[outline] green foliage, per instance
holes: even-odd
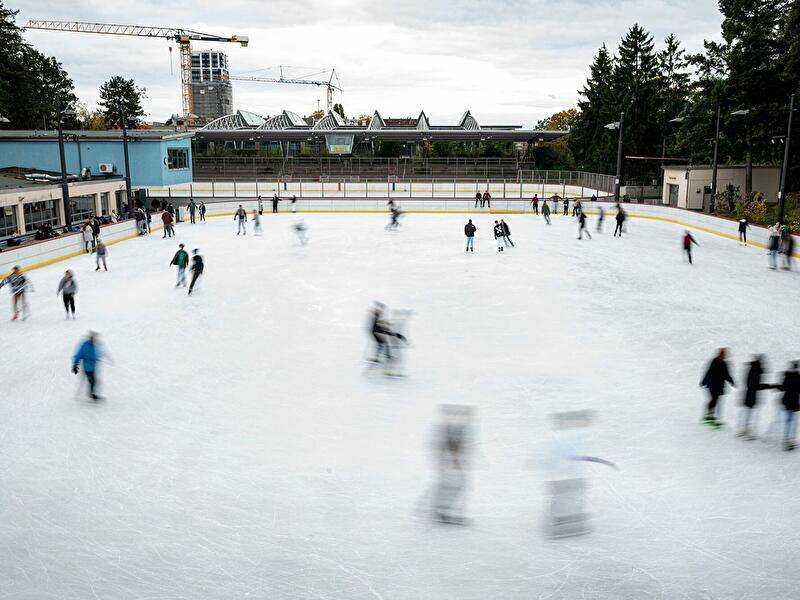
[[[146,96],[146,90],[136,86],[133,79],[126,79],[120,76],[114,76],[100,86],[98,104],[101,109],[105,123],[111,127],[121,127],[124,115],[127,127],[134,128],[138,126],[145,113],[142,107],[142,101]]]
[[[332,108],[332,111],[337,113],[343,118],[341,119],[345,119],[345,113],[342,104],[338,103],[335,103]]]
[[[18,11],[6,9],[0,0],[0,114],[10,120],[10,127],[22,129],[35,128],[55,128],[63,110],[72,106],[77,99],[73,92],[73,83],[58,61],[54,58],[43,55],[23,40],[20,28],[16,26],[15,19]],[[77,126],[75,122],[64,123],[69,128]]]

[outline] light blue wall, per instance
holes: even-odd
[[[133,187],[162,186],[192,182],[191,140],[187,138],[171,140],[129,140],[129,157],[131,169],[131,183]],[[19,167],[39,169],[58,172],[60,168],[58,145],[56,140],[0,140],[0,168],[11,167]],[[82,140],[77,142],[65,141],[65,154],[68,173],[79,174],[83,166],[91,169],[92,174],[99,174],[99,163],[113,163],[118,174],[124,175],[124,159],[122,140]],[[187,148],[189,153],[189,168],[180,170],[169,170],[166,165],[167,148]]]

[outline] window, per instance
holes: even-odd
[[[42,201],[24,204],[24,214],[25,226],[27,231],[35,231],[45,224],[49,224],[54,227],[59,226],[59,219],[57,206],[55,200]]]
[[[14,206],[7,206],[0,209],[0,238],[12,236],[17,232],[17,226],[16,211]]]
[[[79,196],[71,197],[70,200],[72,216],[72,221],[76,223],[80,223],[85,221],[94,216],[95,212],[95,199],[94,195],[86,195],[84,196]]]
[[[188,156],[188,148],[167,148],[167,166],[169,170],[189,169]]]
[[[101,215],[109,215],[109,196],[110,196],[109,192],[101,192]]]

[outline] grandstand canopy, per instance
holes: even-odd
[[[358,124],[347,121],[336,112],[330,111],[315,123],[291,111],[285,110],[274,116],[266,118],[251,112],[241,111],[216,119],[195,132],[198,141],[213,142],[235,141],[274,142],[307,142],[324,141],[326,135],[337,134],[352,136],[354,142],[385,141],[417,142],[424,141],[469,141],[498,140],[525,142],[550,141],[562,137],[567,132],[559,131],[525,129],[517,125],[481,125],[468,109],[456,125],[432,125],[422,110],[416,118],[394,118],[384,117],[376,110],[367,124]]]

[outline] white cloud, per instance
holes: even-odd
[[[198,0],[185,7],[153,1],[81,2],[12,0],[6,4],[20,10],[19,24],[32,17],[175,26],[224,34],[249,35],[251,42],[247,49],[231,44],[217,45],[227,51],[232,72],[239,73],[280,64],[313,67],[336,66],[345,93],[339,99],[349,114],[370,113],[376,108],[388,116],[416,115],[423,107],[433,122],[455,122],[465,108],[470,108],[481,122],[529,125],[555,111],[574,105],[594,53],[603,42],[614,48],[629,26],[637,21],[651,31],[658,42],[673,31],[691,51],[701,47],[703,38],[718,37],[721,18],[713,0],[610,0],[454,1],[358,2],[347,0],[296,2],[281,0],[266,3],[244,0],[225,2]],[[171,76],[167,41],[30,30],[25,36],[42,51],[57,56],[73,77],[79,97],[91,105],[96,101],[98,84],[116,74],[132,77],[149,91],[146,108],[153,119],[163,119],[180,109],[178,55],[173,51]],[[324,104],[324,90],[311,86],[235,83],[234,105],[270,115],[284,108],[307,114],[316,108],[317,98]]]

